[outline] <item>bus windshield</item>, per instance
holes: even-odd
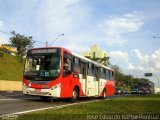
[[[37,54],[29,54],[27,55],[25,68],[24,77],[25,77],[30,80],[35,80],[39,81],[52,80],[55,78],[57,78],[60,74],[60,64],[61,58],[60,54],[54,53],[39,53]]]

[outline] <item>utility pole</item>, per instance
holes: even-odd
[[[158,84],[157,85],[158,88],[157,89],[158,91],[156,92],[160,92],[160,88],[159,79],[158,75],[155,75],[157,79]]]
[[[48,47],[48,41],[46,41],[45,45],[46,43],[46,47]]]
[[[130,85],[132,88],[133,82],[132,75],[130,75],[130,79],[131,85]]]
[[[160,92],[159,83],[159,79],[157,77],[158,83],[158,92]]]

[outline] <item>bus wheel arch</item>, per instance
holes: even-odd
[[[79,94],[80,91],[78,85],[77,87],[76,85],[72,91],[72,93],[71,102],[75,102],[79,97],[80,92]]]

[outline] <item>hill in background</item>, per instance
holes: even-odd
[[[3,61],[0,57],[0,80],[11,80],[18,81],[22,81],[23,76],[24,62],[23,60],[23,63],[20,63],[18,58],[16,57],[18,56],[15,56],[8,54],[5,53],[3,57]]]

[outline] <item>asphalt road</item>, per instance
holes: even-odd
[[[47,101],[45,102],[40,100],[40,97],[26,96],[19,92],[13,93],[4,92],[0,92],[0,115],[9,114],[25,111],[37,109],[43,108],[52,107],[59,105],[65,104],[65,102],[61,100],[57,101],[58,102],[53,102]]]
[[[24,95],[20,92],[16,92],[12,93],[8,92],[0,92],[0,116],[2,115],[18,113],[18,112],[29,111],[37,109],[39,109],[53,107],[57,107],[57,106],[70,104],[72,103],[67,102],[64,100],[60,100],[52,101],[54,100],[44,101],[46,102],[42,101],[41,101],[40,97],[30,96],[26,96]],[[78,102],[92,101],[96,99],[94,98],[81,98]],[[114,96],[109,99],[113,98],[118,97],[120,96]]]

